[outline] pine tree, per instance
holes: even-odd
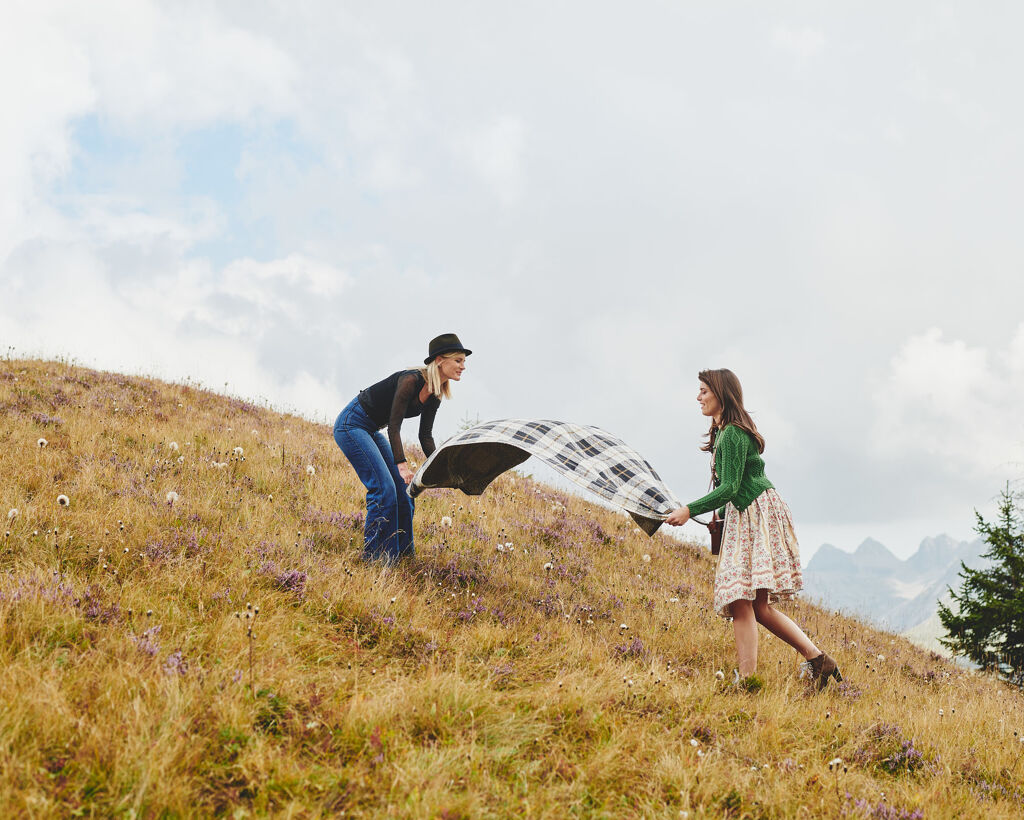
[[[956,654],[965,656],[986,671],[993,672],[1019,687],[1024,687],[1024,533],[1021,528],[1021,516],[1007,487],[1001,494],[997,523],[989,524],[978,512],[976,529],[983,537],[989,548],[983,555],[993,563],[988,569],[972,570],[962,562],[959,576],[963,582],[959,593],[949,590],[958,607],[939,605],[939,617],[948,635],[939,641]]]

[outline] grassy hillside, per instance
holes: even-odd
[[[198,816],[595,817],[1020,817],[1024,800],[1024,700],[1017,691],[957,669],[901,639],[807,605],[789,604],[787,611],[840,662],[848,682],[812,698],[796,678],[798,657],[774,640],[763,643],[761,667],[767,687],[756,695],[723,691],[714,673],[732,668],[731,627],[709,611],[713,562],[699,547],[642,535],[629,519],[510,473],[479,498],[434,491],[418,498],[416,559],[389,570],[360,563],[363,489],[324,426],[186,386],[102,373],[51,362],[0,361],[0,517],[6,519],[0,562],[0,798],[4,816]]]

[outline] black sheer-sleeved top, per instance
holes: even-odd
[[[420,370],[412,369],[397,372],[358,393],[359,402],[370,419],[380,429],[387,426],[389,439],[396,464],[406,461],[401,438],[401,425],[404,418],[420,417],[419,440],[425,455],[429,457],[436,448],[432,434],[433,424],[440,399],[432,394],[422,403],[419,397],[426,382]]]

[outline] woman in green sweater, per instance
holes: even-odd
[[[762,456],[765,442],[743,405],[742,388],[736,376],[728,369],[700,371],[698,399],[703,415],[713,418],[704,451],[711,452],[714,489],[702,498],[672,512],[666,520],[670,525],[681,526],[692,516],[719,509],[725,522],[715,581],[714,608],[723,617],[732,617],[738,657],[738,676],[747,677],[757,671],[758,623],[797,650],[805,658],[802,674],[809,674],[819,690],[832,678],[842,680],[834,659],[819,650],[795,622],[771,606],[775,601],[791,597],[802,588],[799,548],[789,509],[766,476]]]

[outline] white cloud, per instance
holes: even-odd
[[[62,234],[69,226],[55,210],[49,186],[69,171],[76,148],[72,141],[72,123],[91,113],[126,131],[163,138],[168,129],[185,129],[244,119],[261,113],[276,118],[294,110],[295,67],[290,57],[268,38],[226,21],[213,8],[188,6],[176,8],[153,2],[112,0],[106,3],[20,3],[7,10],[0,32],[0,97],[3,101],[0,147],[0,260],[28,236]],[[80,217],[103,232],[123,232],[129,219],[142,234],[163,229],[161,217],[102,206],[98,197]]]
[[[515,116],[506,114],[495,118],[490,122],[467,132],[459,142],[458,149],[469,159],[471,166],[482,180],[488,185],[503,204],[512,205],[521,199],[525,183],[524,155],[526,143],[526,129],[522,120]]]
[[[245,29],[244,18],[238,22],[226,20],[213,5],[181,6],[134,0],[116,0],[100,10],[93,4],[70,3],[59,14],[64,36],[70,41],[84,44],[89,53],[92,79],[97,89],[99,111],[127,129],[148,131],[168,127],[196,127],[218,122],[243,119],[261,110],[275,116],[294,110],[296,71],[292,59],[268,37]]]
[[[999,480],[1012,477],[1010,467],[1022,457],[1024,441],[1024,424],[1020,409],[1024,403],[1024,325],[1020,326],[1006,351],[992,351],[984,347],[973,347],[959,339],[945,339],[941,330],[934,328],[908,339],[890,362],[889,372],[872,394],[877,414],[873,437],[874,450],[881,459],[927,456],[937,470],[953,475],[963,472]]]
[[[264,263],[249,259],[236,260],[229,264],[224,272],[225,289],[237,296],[259,302],[264,306],[272,306],[275,300],[293,291],[299,291],[317,296],[328,297],[336,296],[350,280],[347,274],[326,263],[306,258],[300,254],[292,254],[285,258]],[[266,287],[279,284],[285,285],[283,293]],[[266,290],[260,293],[261,284]]]
[[[166,273],[136,277],[115,269],[89,243],[41,242],[23,249],[0,270],[8,298],[0,302],[0,322],[22,353],[47,356],[67,355],[108,368],[160,374],[172,378],[194,377],[216,389],[228,381],[231,391],[241,395],[260,396],[318,417],[343,398],[333,376],[360,332],[357,306],[340,299],[349,283],[348,274],[327,263],[296,254],[264,263],[240,259],[216,270],[204,261],[172,258],[150,259],[150,266]],[[326,397],[335,397],[327,405],[315,404]]]
[[[56,24],[40,13],[35,3],[19,3],[4,7],[4,23],[0,28],[0,164],[0,260],[24,237],[35,233],[53,216],[40,195],[40,189],[64,173],[70,165],[72,150],[69,121],[89,111],[96,102],[96,94],[89,80],[89,59],[84,50],[69,40]]]
[[[126,242],[145,248],[160,242],[174,242],[183,252],[199,241],[212,238],[223,228],[222,214],[216,204],[209,200],[194,198],[186,202],[179,213],[156,213],[151,203],[141,202],[137,198],[104,194],[78,196],[65,199],[63,203],[67,214],[53,229],[51,236],[60,236],[66,240],[87,241],[99,245]]]
[[[773,45],[802,59],[808,59],[822,53],[826,44],[825,34],[821,30],[808,26],[804,26],[796,28],[784,25],[778,25],[772,29],[771,38]]]

